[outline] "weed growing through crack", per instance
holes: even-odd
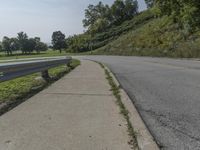
[[[127,122],[128,131],[129,135],[131,138],[130,142],[128,143],[134,147],[131,147],[137,149],[138,147],[137,139],[136,134],[130,121],[129,113],[122,101],[120,92],[120,88],[118,87],[110,74],[110,72],[105,68],[103,64],[99,63],[101,67],[105,70],[106,78],[108,81],[111,87],[111,90],[117,101],[116,101],[120,108],[120,113],[123,115]]]

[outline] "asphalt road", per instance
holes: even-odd
[[[108,66],[116,76],[122,86],[126,91],[128,93],[150,131],[162,149],[173,150],[200,150],[200,61],[168,59],[166,58],[157,58],[135,57],[106,56],[86,56],[83,58],[102,62]]]

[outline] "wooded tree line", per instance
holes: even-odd
[[[181,28],[188,32],[193,32],[198,28],[200,27],[200,1],[198,0],[145,0],[149,8],[153,8],[153,10],[157,16],[161,16],[166,15],[172,18],[174,22],[174,23],[178,23],[180,28]]]
[[[27,34],[23,32],[21,32],[17,34],[17,37],[14,37],[10,38],[6,36],[3,37],[2,42],[0,42],[0,51],[5,52],[8,56],[13,54],[15,52],[20,52],[23,54],[29,54],[34,52],[39,53],[42,51],[44,51],[48,50],[48,45],[42,42],[41,41],[40,37],[29,38]],[[65,49],[67,48],[67,44],[65,36],[61,31],[54,31],[52,35],[52,46],[49,46],[55,50],[59,50],[60,52],[61,53],[63,49]]]
[[[4,52],[8,55],[12,55],[13,53],[17,51],[21,51],[24,54],[29,54],[35,51],[38,53],[40,53],[42,51],[46,51],[48,48],[47,44],[46,44],[42,42],[41,41],[39,37],[31,38],[29,38],[27,34],[23,32],[21,32],[17,34],[17,37],[14,37],[10,38],[6,36],[4,36],[2,41],[0,45],[0,50]]]

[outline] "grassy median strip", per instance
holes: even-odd
[[[137,141],[136,132],[135,132],[133,127],[130,121],[129,113],[122,101],[120,91],[120,87],[118,87],[110,74],[110,72],[105,68],[103,64],[99,63],[101,67],[105,70],[106,77],[111,87],[111,89],[117,101],[116,101],[120,108],[120,113],[123,115],[127,122],[128,131],[129,135],[131,138],[130,142],[128,143],[134,147],[131,148],[135,149],[138,149],[138,145]]]
[[[62,77],[63,76],[68,73],[79,65],[80,65],[80,61],[78,60],[73,59],[69,67],[65,65],[50,69],[49,72],[49,74],[52,78],[53,79],[49,82],[48,83],[43,80],[36,78],[40,78],[41,74],[39,73],[37,73],[23,77],[1,83],[0,84],[0,115],[11,109],[17,105],[21,103],[37,93],[45,88]]]

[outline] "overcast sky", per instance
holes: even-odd
[[[82,20],[84,17],[84,9],[90,4],[96,4],[100,0],[0,0],[1,3],[0,8],[0,18],[1,22],[0,29],[0,40],[4,36],[15,37],[18,32],[23,31],[27,33],[31,37],[39,36],[45,42],[51,42],[51,36],[53,31],[61,30],[66,36],[75,34],[82,33],[84,29],[82,26]],[[145,5],[144,0],[138,0],[139,4],[141,10],[145,9]],[[102,2],[109,4],[113,3],[113,0],[102,0]]]

